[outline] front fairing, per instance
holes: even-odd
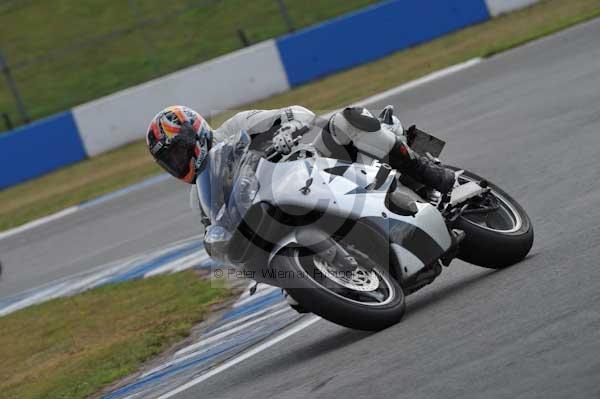
[[[333,235],[341,235],[344,240],[355,242],[358,249],[362,246],[371,257],[383,254],[383,259],[377,259],[384,264],[389,263],[387,257],[388,249],[391,244],[400,263],[407,266],[402,275],[408,277],[440,257],[451,246],[451,238],[443,218],[437,209],[429,203],[421,202],[416,203],[418,212],[409,216],[392,213],[387,207],[386,198],[396,177],[392,172],[383,184],[375,190],[372,185],[379,170],[378,166],[342,162],[338,160],[323,158],[314,158],[277,164],[261,161],[257,170],[257,175],[262,186],[255,200],[265,202],[293,217],[297,226],[308,222]]]
[[[256,178],[255,171],[261,155],[249,149],[250,138],[245,132],[241,132],[230,139],[219,143],[210,150],[208,155],[200,167],[196,183],[200,205],[204,213],[210,219],[210,224],[205,233],[205,245],[211,256],[222,261],[227,261],[228,248],[232,237],[252,203],[258,190],[258,182]]]

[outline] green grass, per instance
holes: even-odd
[[[27,64],[12,71],[32,118],[39,118],[116,91],[235,50],[242,47],[236,31],[243,28],[253,43],[284,34],[287,30],[279,11],[277,0],[174,0],[167,2],[148,0],[135,0],[142,20],[158,18],[139,29],[126,31],[137,23],[127,0],[31,0],[0,2],[0,46],[11,65]],[[304,27],[377,2],[377,0],[322,0],[315,2],[286,0],[290,15],[296,27]],[[20,121],[13,99],[5,86],[4,79],[0,79],[0,112],[8,112],[15,123]],[[86,41],[119,30],[126,32],[116,37],[90,46],[76,48]],[[37,57],[62,50],[54,58],[35,61]]]
[[[404,51],[398,52],[380,60],[339,73],[254,104],[249,104],[246,108],[273,108],[293,104],[300,104],[318,111],[334,109],[448,66],[473,58],[497,53],[600,15],[600,0],[545,0],[534,6],[454,33],[428,43]],[[143,140],[127,146],[0,192],[0,230],[10,228],[96,196],[125,186],[160,171],[148,154]],[[210,122],[215,128],[223,120],[221,116]]]
[[[201,279],[192,270],[180,273],[106,286],[71,297],[54,300],[13,313],[0,319],[0,398],[60,398],[67,399],[86,398],[112,382],[136,371],[143,362],[159,353],[188,335],[191,327],[207,315],[212,305],[225,300],[231,295],[229,289],[212,287],[210,281]]]

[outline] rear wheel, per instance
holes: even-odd
[[[337,269],[318,256],[303,248],[287,248],[276,257],[273,264],[277,269],[291,271],[296,275],[302,274],[302,278],[294,279],[290,287],[285,287],[286,291],[305,309],[337,324],[354,329],[367,330],[380,330],[399,322],[405,313],[405,299],[401,286],[387,272],[378,267],[369,270],[359,265],[355,272],[343,272]]]
[[[470,263],[487,268],[500,269],[514,264],[522,260],[529,252],[532,246],[534,238],[533,226],[527,214],[517,201],[497,186],[488,182],[491,191],[482,201],[470,205],[457,220],[453,227],[464,231],[467,235],[460,245],[458,258]],[[470,171],[465,171],[459,178],[459,183],[466,183],[470,181],[480,182],[486,180]],[[448,167],[455,170],[460,170],[455,167]]]

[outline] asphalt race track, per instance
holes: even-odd
[[[173,179],[169,179],[161,184],[151,186],[121,197],[64,217],[57,221],[45,224],[35,229],[0,240],[0,258],[4,269],[0,285],[0,299],[43,284],[113,262],[128,256],[146,251],[153,251],[170,243],[201,233],[196,220],[190,212],[188,197],[190,187]]]
[[[537,237],[531,254],[523,263],[502,271],[491,271],[455,261],[433,285],[408,298],[407,315],[402,323],[376,334],[345,329],[322,320],[197,385],[174,396],[179,399],[192,398],[284,397],[289,398],[505,398],[600,398],[600,223],[600,19],[486,60],[473,67],[394,96],[371,106],[375,110],[391,102],[406,125],[414,123],[448,141],[442,160],[487,177],[517,198],[532,217]],[[200,232],[188,208],[187,187],[175,181],[154,185],[0,241],[0,257],[4,270],[0,286],[0,298],[137,253],[152,250]]]

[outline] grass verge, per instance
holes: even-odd
[[[0,5],[0,34],[2,50],[12,68],[12,73],[31,116],[35,119],[70,108],[76,105],[238,49],[243,47],[236,30],[243,29],[250,41],[254,43],[288,33],[276,0],[172,0],[168,2],[141,0],[85,0],[23,1],[1,0]],[[288,13],[296,28],[308,26],[366,6],[379,0],[320,0],[316,2],[284,0]],[[0,111],[9,113],[15,123],[19,120],[14,101],[9,91],[4,89],[4,79],[0,79]]]
[[[345,71],[256,103],[250,104],[246,108],[273,108],[291,104],[300,104],[316,110],[334,109],[357,100],[401,84],[442,68],[476,57],[489,56],[587,20],[600,16],[600,0],[545,0],[529,8],[509,14],[482,24],[470,27],[422,45],[396,53],[377,61]],[[151,161],[142,140],[108,153],[0,192],[0,230],[16,226],[110,191],[126,186],[145,177],[158,173],[160,169]],[[223,119],[223,115],[211,122],[216,127]]]
[[[212,287],[210,281],[202,279],[192,270],[179,273],[101,287],[72,297],[57,299],[13,313],[0,319],[0,398],[60,398],[67,399],[86,398],[108,384],[137,370],[144,361],[160,353],[187,335],[194,324],[203,319],[210,310],[211,306],[228,298],[232,293],[226,288]]]

